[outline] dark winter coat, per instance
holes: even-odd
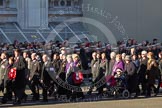
[[[158,77],[160,73],[160,71],[157,64],[156,60],[152,59],[150,60],[148,60],[147,67],[146,75],[147,83],[150,84],[154,84],[155,83],[155,79],[158,78]]]
[[[99,68],[100,60],[96,60],[92,59],[91,64],[91,70],[93,81],[97,80],[96,79],[99,75]]]
[[[128,63],[126,63],[125,66],[125,71],[127,74],[127,79],[128,89],[132,94],[132,92],[136,92],[138,82],[137,71],[135,64],[132,62]]]
[[[18,89],[24,88],[26,84],[26,78],[25,69],[26,67],[25,62],[25,58],[24,60],[22,56],[19,56],[18,59],[16,59],[13,65],[14,68],[15,66],[16,70],[16,77],[14,82],[15,86],[14,87]]]

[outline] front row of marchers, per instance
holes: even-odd
[[[2,98],[1,103],[5,103],[12,100],[14,93],[14,100],[13,104],[16,105],[20,105],[23,100],[27,101],[27,96],[25,92],[26,85],[28,85],[30,89],[32,92],[33,98],[32,96],[32,101],[38,101],[40,98],[39,88],[41,87],[42,89],[43,102],[48,102],[48,95],[52,95],[56,86],[57,90],[57,91],[59,95],[67,95],[68,98],[71,98],[72,96],[77,98],[78,97],[84,98],[83,92],[82,91],[80,87],[83,81],[83,75],[81,71],[80,63],[78,58],[79,58],[77,54],[69,55],[67,57],[64,55],[62,60],[57,61],[58,65],[57,65],[49,60],[49,57],[45,54],[42,55],[42,62],[39,62],[37,58],[37,54],[32,52],[30,60],[27,56],[26,58],[26,52],[23,53],[23,56],[21,56],[20,50],[15,50],[14,53],[14,57],[9,57],[9,59],[7,59],[7,54],[2,52],[1,57],[1,70],[0,68],[1,76],[1,86],[0,90],[2,90],[3,94]],[[76,87],[77,89],[80,93],[76,93],[74,90]],[[67,84],[67,89],[63,86]],[[72,88],[68,90],[68,86]],[[59,82],[62,81],[61,83],[63,84],[62,86]],[[57,54],[53,56],[58,56]],[[57,67],[54,66],[56,65]]]
[[[83,68],[84,60],[80,59],[79,55],[77,54],[66,55],[65,52],[61,53],[60,55],[57,53],[54,54],[51,61],[47,54],[42,54],[41,61],[37,54],[33,52],[29,55],[27,52],[23,52],[23,56],[21,56],[20,50],[14,50],[14,56],[7,59],[7,53],[1,53],[0,70],[0,90],[4,93],[1,101],[3,104],[7,102],[12,100],[14,93],[14,100],[13,104],[17,105],[21,104],[23,100],[27,101],[27,96],[25,92],[26,85],[28,85],[32,93],[32,101],[36,101],[40,100],[40,87],[42,90],[43,102],[48,102],[48,96],[55,96],[56,94],[59,96],[66,95],[68,99],[85,98],[81,88],[81,86],[83,83],[83,79],[84,77],[82,72]],[[161,79],[162,63],[162,52],[159,53],[159,59],[157,62],[154,58],[154,54],[151,52],[141,51],[141,57],[137,58],[136,55],[127,55],[123,56],[120,54],[116,54],[115,52],[111,52],[110,56],[111,60],[107,60],[106,53],[93,52],[91,62],[90,64],[92,77],[92,83],[88,92],[86,93],[90,96],[93,91],[93,88],[96,86],[98,92],[97,95],[101,95],[106,92],[111,96],[117,96],[121,95],[125,98],[129,98],[132,93],[135,93],[135,97],[140,95],[144,95],[148,97],[151,96],[152,90],[154,91],[155,95],[157,95],[159,91]],[[139,85],[143,86],[140,90]],[[103,89],[106,88],[106,91]],[[157,86],[154,85],[157,84]]]
[[[1,87],[4,94],[3,98],[2,99],[2,103],[6,103],[7,100],[12,100],[12,92],[13,92],[15,97],[14,100],[14,104],[21,104],[21,100],[27,98],[27,95],[25,93],[26,79],[26,75],[25,71],[26,65],[24,59],[20,54],[19,50],[15,50],[14,52],[15,58],[11,57],[7,60],[6,54],[4,53],[1,54],[1,60],[2,58],[1,65],[1,69],[4,69],[4,71],[1,71],[1,74],[3,78],[2,79]],[[6,63],[3,63],[4,62]]]

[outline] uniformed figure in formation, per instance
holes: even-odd
[[[119,51],[113,50],[109,48],[103,48],[98,44],[99,49],[93,48],[90,49],[90,44],[84,45],[88,47],[84,48],[81,44],[79,51],[78,49],[70,50],[63,47],[58,51],[52,50],[50,54],[46,51],[42,52],[36,48],[39,46],[30,44],[27,48],[31,47],[36,50],[30,51],[24,51],[23,53],[18,49],[14,50],[13,54],[11,53],[1,52],[0,63],[0,91],[2,91],[3,95],[1,102],[5,103],[14,99],[13,105],[18,105],[27,100],[27,94],[25,94],[25,90],[27,86],[28,86],[32,93],[32,101],[39,101],[42,94],[43,97],[43,102],[48,102],[48,96],[56,96],[61,97],[62,95],[66,95],[68,99],[85,98],[84,94],[85,95],[90,95],[94,93],[94,89],[96,86],[97,95],[103,95],[104,91],[104,88],[106,88],[106,82],[104,82],[107,76],[112,76],[116,77],[119,72],[126,75],[126,86],[128,90],[131,94],[135,92],[137,98],[139,95],[143,95],[147,97],[152,96],[151,90],[153,89],[155,97],[159,93],[162,71],[162,52],[158,49],[152,48],[154,49],[149,48],[145,50],[139,47],[130,49],[119,48]],[[81,86],[85,84],[86,78],[90,79],[91,84],[87,94],[82,91]],[[143,86],[140,90],[139,85]]]

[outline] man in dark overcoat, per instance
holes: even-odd
[[[25,59],[21,56],[20,51],[21,50],[17,49],[14,51],[15,59],[14,57],[14,62],[13,66],[16,70],[16,77],[14,81],[14,86],[15,100],[14,104],[21,104],[21,102],[23,98],[25,91],[26,80],[25,67],[26,69],[25,63]]]
[[[43,85],[43,102],[48,102],[47,95],[47,91],[50,86],[51,81],[53,81],[49,73],[50,72],[50,68],[52,65],[50,61],[47,59],[49,59],[47,55],[45,53],[42,57],[44,63],[42,67],[41,78],[41,82]]]

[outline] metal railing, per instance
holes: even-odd
[[[10,44],[13,43],[11,41],[7,36],[4,31],[0,28],[0,30],[3,35]]]
[[[27,42],[30,42],[21,30],[16,24],[15,22],[14,24],[17,29],[25,39]]]

